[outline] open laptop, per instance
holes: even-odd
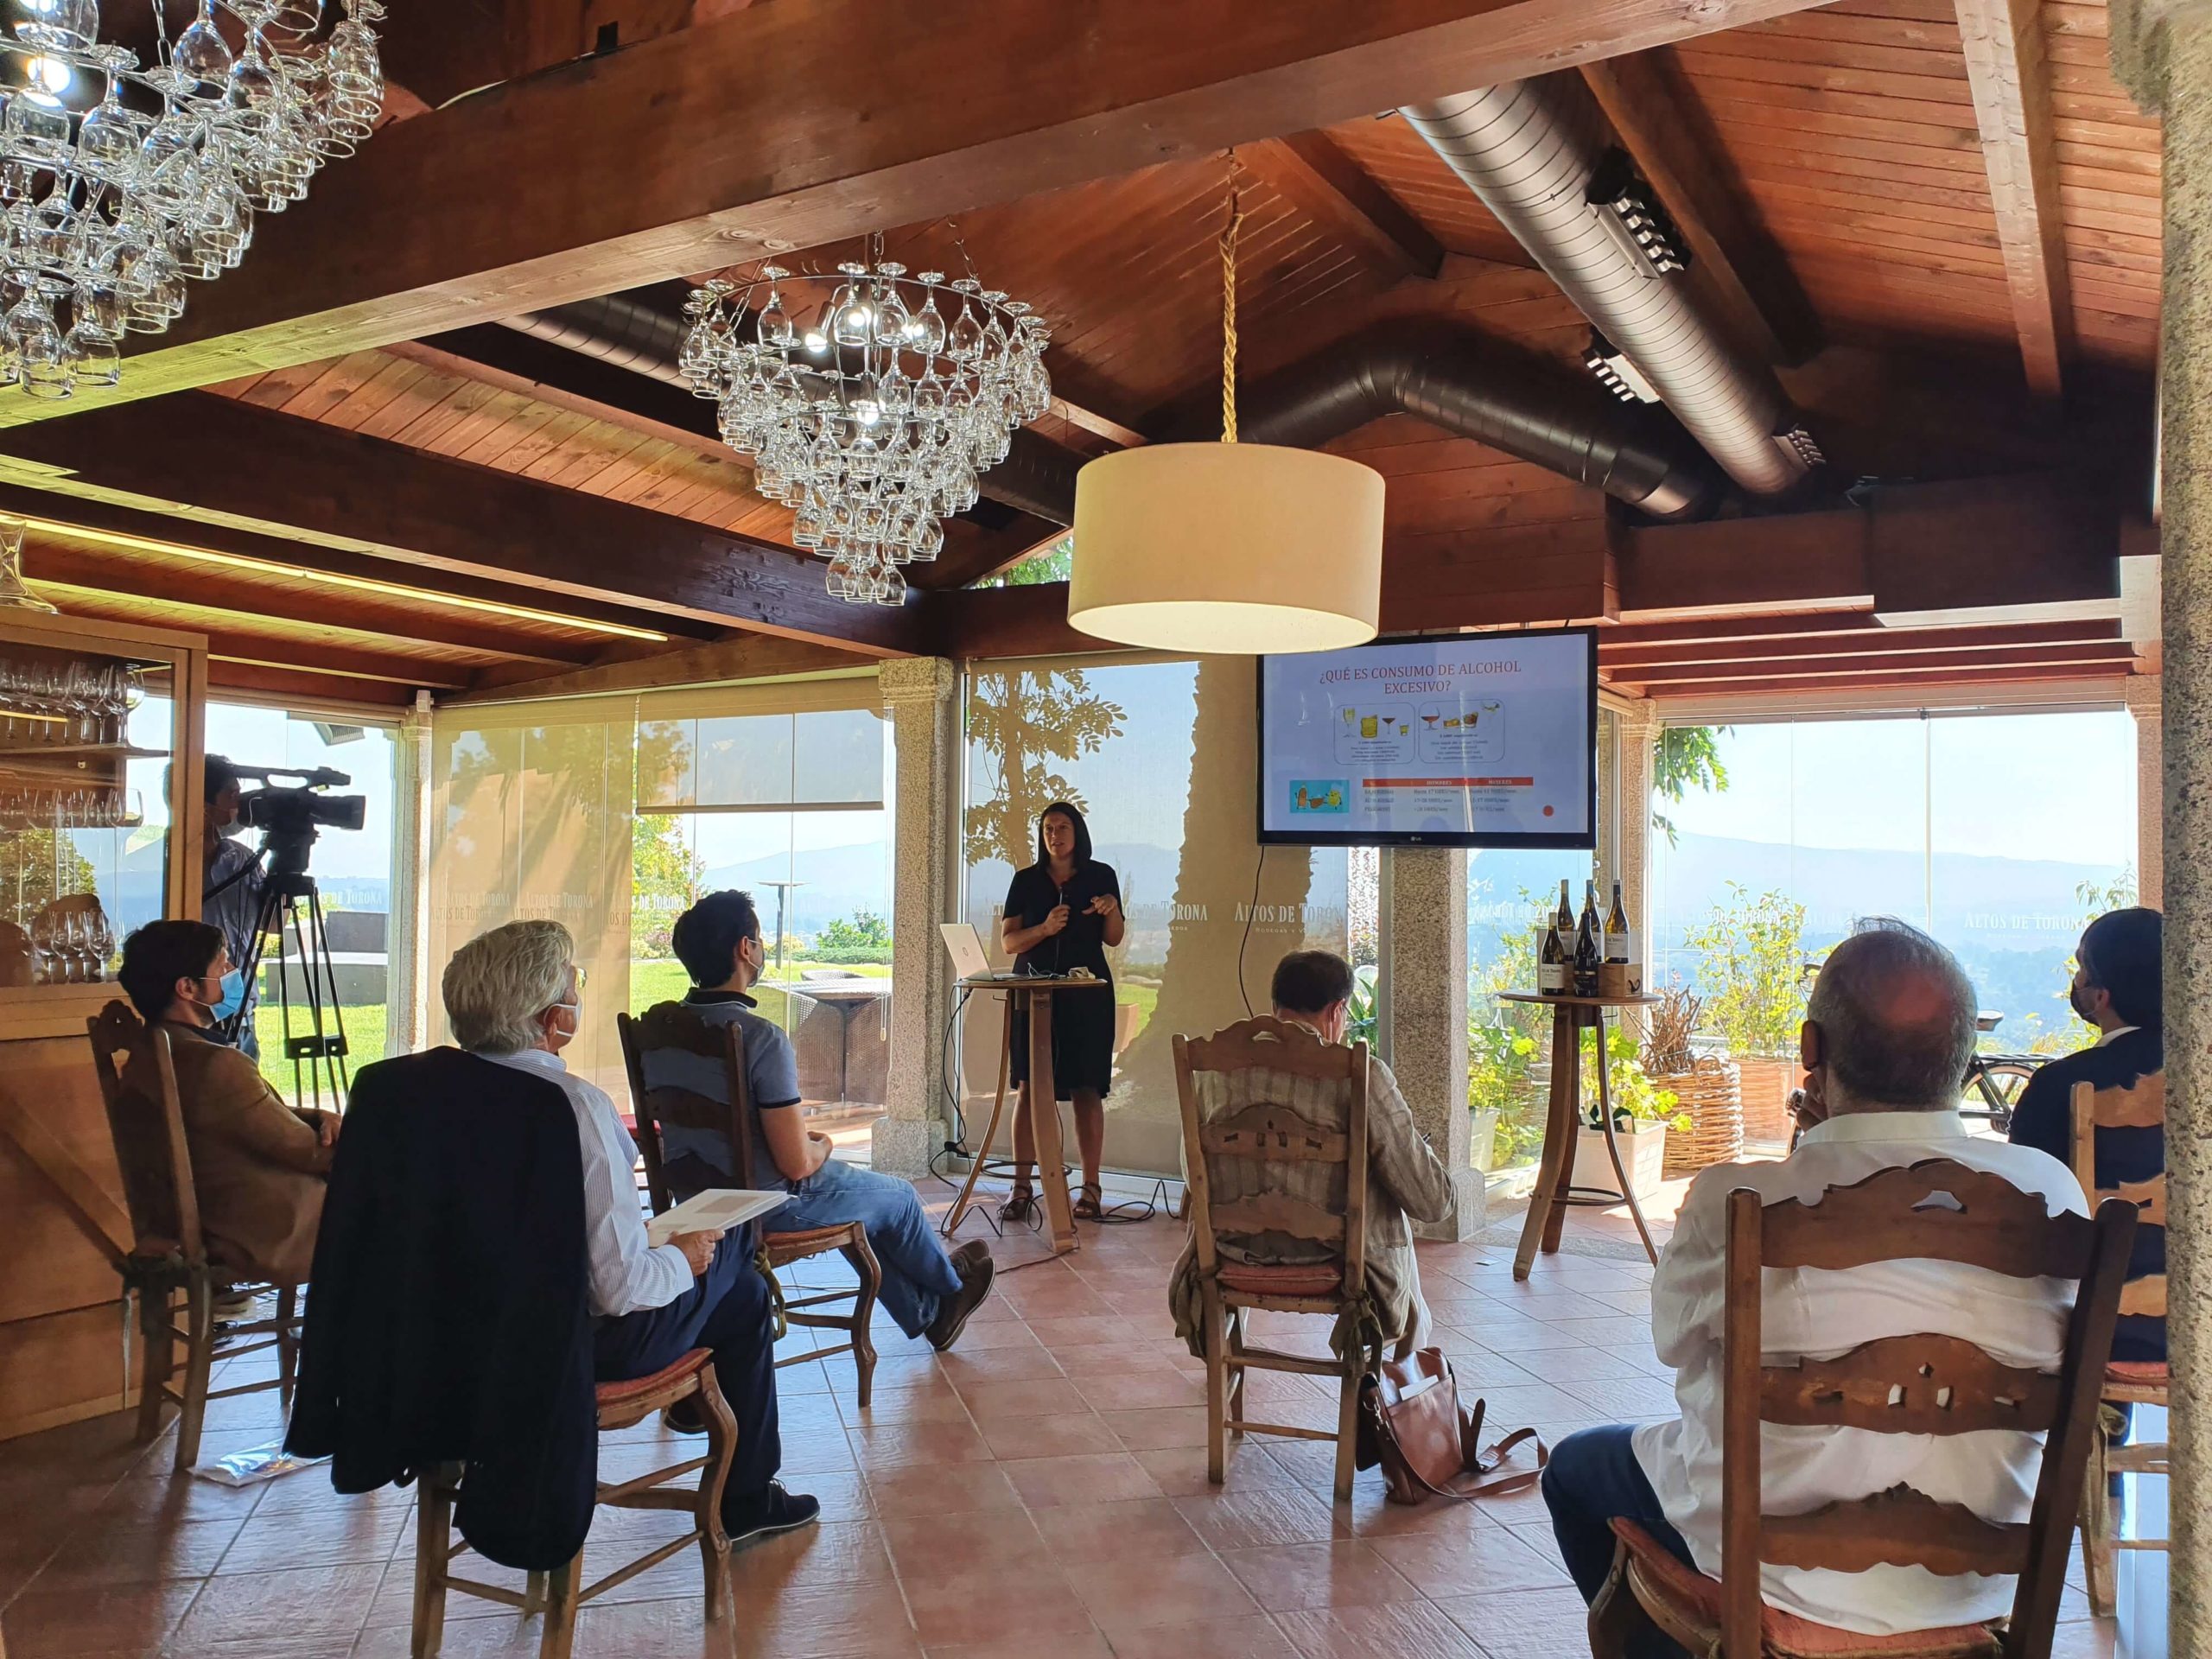
[[[995,970],[990,965],[980,933],[971,922],[940,924],[940,931],[951,958],[957,977],[963,980],[1001,981],[1014,982],[1025,977],[1011,970]]]

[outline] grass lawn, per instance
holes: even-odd
[[[348,1074],[385,1056],[388,1007],[383,1003],[341,1007],[339,1013],[348,1046]],[[289,1099],[293,1096],[294,1066],[284,1056],[283,1010],[264,1002],[256,1007],[254,1024],[260,1051],[258,1068],[276,1091]],[[295,1006],[292,1023],[295,1034],[306,1034],[311,1028],[305,1009]]]
[[[637,1013],[665,1001],[680,1000],[690,988],[690,979],[681,963],[672,959],[639,958],[631,962],[629,1012]],[[795,980],[804,969],[829,969],[874,978],[889,977],[889,964],[829,964],[798,960],[786,962],[785,976]],[[754,993],[761,1014],[779,1025],[786,1024],[785,995],[772,983],[757,985]]]

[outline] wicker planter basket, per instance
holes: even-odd
[[[1740,1154],[1745,1136],[1738,1069],[1734,1063],[1710,1058],[1699,1060],[1688,1071],[1652,1078],[1654,1084],[1676,1094],[1679,1111],[1688,1113],[1691,1122],[1688,1131],[1678,1129],[1668,1138],[1664,1173],[1670,1177],[1694,1173],[1711,1165],[1735,1160]]]
[[[1803,1072],[1795,1059],[1740,1057],[1737,1062],[1739,1071],[1744,1138],[1748,1141],[1787,1145],[1793,1127],[1786,1108],[1789,1094],[1802,1084]]]

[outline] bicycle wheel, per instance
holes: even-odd
[[[2040,1067],[2024,1059],[1994,1058],[1983,1060],[1971,1075],[1966,1094],[1962,1116],[1986,1119],[1999,1134],[2009,1134],[2013,1110],[2028,1082]]]

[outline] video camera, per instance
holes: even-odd
[[[351,784],[351,776],[327,767],[302,770],[235,766],[234,770],[243,778],[257,779],[264,787],[240,795],[239,822],[264,831],[264,845],[271,853],[271,874],[301,874],[306,870],[308,849],[322,827],[359,831],[365,827],[366,800],[364,795],[330,795],[320,791]],[[270,780],[283,776],[299,779],[296,785],[274,786]]]

